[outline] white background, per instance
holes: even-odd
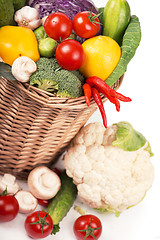
[[[155,168],[155,179],[152,187],[147,193],[143,201],[136,206],[122,213],[118,218],[113,215],[106,215],[100,214],[82,204],[77,199],[76,204],[81,205],[84,210],[90,213],[97,215],[101,220],[103,225],[103,232],[100,240],[156,240],[160,239],[160,155],[160,142],[159,138],[160,134],[159,126],[160,120],[160,102],[159,97],[160,85],[159,83],[160,79],[159,74],[160,62],[159,58],[160,54],[160,21],[159,17],[160,7],[160,0],[128,0],[131,8],[131,13],[136,15],[140,18],[142,33],[142,40],[134,58],[132,60],[129,65],[122,85],[119,90],[123,94],[131,97],[133,101],[130,103],[122,103],[120,113],[116,112],[114,106],[108,102],[105,103],[105,107],[108,119],[108,125],[121,121],[127,121],[131,123],[135,129],[143,134],[150,142],[154,156],[151,160]],[[19,214],[17,218],[10,223],[0,223],[0,240],[29,240],[30,238],[26,234],[23,226],[26,215]],[[79,215],[73,208],[71,210],[61,223],[61,231],[54,236],[47,237],[46,240],[56,239],[57,240],[76,240],[72,231],[72,226],[74,221]],[[91,118],[88,122],[101,121],[101,117],[98,110]],[[105,6],[107,0],[94,0],[95,4],[99,7]],[[28,188],[24,183],[20,182],[20,186],[25,189]]]

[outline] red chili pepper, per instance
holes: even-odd
[[[96,103],[97,104],[101,114],[103,121],[104,127],[107,128],[107,119],[105,111],[101,97],[97,89],[93,87],[92,86],[91,91],[92,95]]]
[[[87,83],[92,87],[98,88],[97,87],[102,91],[109,95],[118,99],[125,102],[129,102],[132,101],[129,97],[125,97],[125,96],[117,92],[108,86],[106,82],[102,80],[102,79],[95,76],[91,76],[93,77],[89,77],[86,81],[86,83]]]
[[[120,103],[118,99],[114,97],[108,95],[107,97],[110,102],[112,102],[116,107],[116,109],[119,113],[120,109]]]
[[[118,111],[120,111],[120,103],[118,99],[109,95],[108,93],[107,95],[105,91],[102,91],[102,89],[100,89],[97,85],[96,89],[101,93],[105,95],[111,103],[115,104],[117,112]]]
[[[87,83],[86,82],[83,86],[84,93],[85,97],[85,101],[86,101],[88,107],[90,105],[91,95],[91,86]]]

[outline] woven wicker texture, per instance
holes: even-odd
[[[26,178],[30,170],[39,165],[45,165],[50,166],[64,150],[70,141],[77,133],[95,111],[98,108],[92,98],[90,107],[87,107],[83,96],[76,99],[70,99],[53,97],[53,95],[31,86],[28,84],[23,85],[19,82],[10,80],[0,77],[0,174],[10,173],[21,179]],[[121,77],[113,87],[117,89],[119,87],[123,77]],[[104,96],[103,101],[107,100]]]

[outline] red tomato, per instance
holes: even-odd
[[[61,175],[62,171],[61,169],[55,167],[52,169],[54,173],[55,172],[59,177]]]
[[[56,53],[55,53],[58,64],[63,68],[71,71],[79,69],[83,63],[84,59],[84,52],[82,46],[78,41],[69,39],[67,40],[65,40],[59,44],[56,50]]]
[[[60,41],[65,39],[70,36],[70,35],[72,31],[72,22],[68,16],[63,13],[59,12],[55,12],[55,13],[50,14],[46,19],[44,23],[44,28],[46,33],[49,37],[54,39],[55,40]]]
[[[82,12],[80,12],[75,15],[72,22],[74,31],[77,35],[83,38],[90,38],[94,36],[98,33],[100,26],[100,22],[97,16],[93,13],[86,11]]]
[[[45,207],[48,207],[49,203],[49,200],[41,199],[36,199],[38,200],[38,204]]]
[[[77,219],[74,224],[73,228],[75,236],[76,236],[77,240],[81,240],[85,239],[86,240],[90,240],[99,239],[100,235],[101,237],[102,229],[102,225],[100,219],[93,215],[83,215],[78,218]],[[83,231],[84,230],[86,231]]]
[[[30,237],[35,239],[39,238],[44,238],[48,236],[52,232],[53,228],[53,222],[50,216],[46,212],[42,211],[36,211],[27,216],[26,220],[25,221],[25,229],[27,233]]]
[[[0,222],[7,222],[12,220],[17,216],[19,209],[19,205],[17,200],[14,196],[10,195],[1,195],[0,198]]]

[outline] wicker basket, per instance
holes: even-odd
[[[70,141],[77,133],[95,111],[98,108],[92,98],[90,107],[87,107],[83,96],[79,98],[73,99],[59,98],[55,97],[51,94],[36,88],[27,84],[24,85],[17,81],[13,81],[0,77],[0,174],[7,173],[13,174],[20,179],[26,178],[30,170],[39,165],[45,165],[50,166],[64,150]],[[113,87],[117,90],[122,81],[123,77],[121,77]],[[103,101],[107,100],[104,96]]]

